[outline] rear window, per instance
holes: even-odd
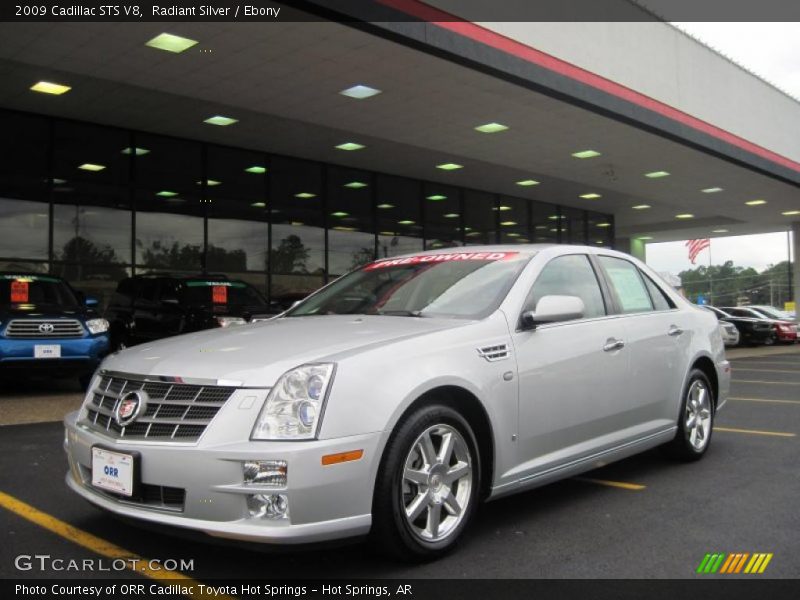
[[[211,306],[244,306],[263,305],[267,302],[254,288],[243,282],[229,281],[197,280],[184,282],[183,291],[183,302],[190,305]]]

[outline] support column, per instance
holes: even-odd
[[[645,262],[645,242],[635,238],[629,238],[616,238],[614,242],[614,248],[622,252],[625,252],[644,262]]]
[[[796,321],[800,321],[800,312],[797,311],[800,309],[800,222],[794,222],[792,225],[792,252],[793,256],[792,267],[792,279],[793,289],[792,297],[795,303]]]

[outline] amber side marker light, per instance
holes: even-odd
[[[363,455],[363,450],[354,450],[345,452],[327,455],[324,455],[321,460],[323,466],[338,464],[345,462],[354,461],[361,459]]]

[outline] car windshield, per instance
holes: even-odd
[[[448,254],[432,254],[379,260],[350,273],[288,311],[285,316],[292,317],[315,315],[358,314],[421,317],[439,317],[473,319],[485,317],[498,307],[510,289],[522,269],[535,253],[509,251],[505,252],[463,252]]]
[[[227,305],[232,306],[252,306],[265,305],[266,301],[254,288],[244,282],[232,281],[192,280],[186,282],[183,291],[183,300],[185,304],[195,306]]]
[[[52,305],[67,308],[75,308],[78,304],[77,299],[68,285],[60,279],[45,276],[27,275],[0,275],[0,306],[35,305]]]
[[[769,318],[774,319],[785,320],[789,318],[788,314],[784,312],[771,307],[761,306],[751,307],[751,309]]]

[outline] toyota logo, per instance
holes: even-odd
[[[40,333],[47,334],[53,333],[53,332],[55,328],[53,324],[51,323],[43,323],[39,325],[38,329]]]
[[[144,413],[147,404],[148,394],[142,390],[137,391],[130,391],[121,396],[115,409],[114,416],[116,423],[121,427],[125,427],[132,423],[139,415]]]

